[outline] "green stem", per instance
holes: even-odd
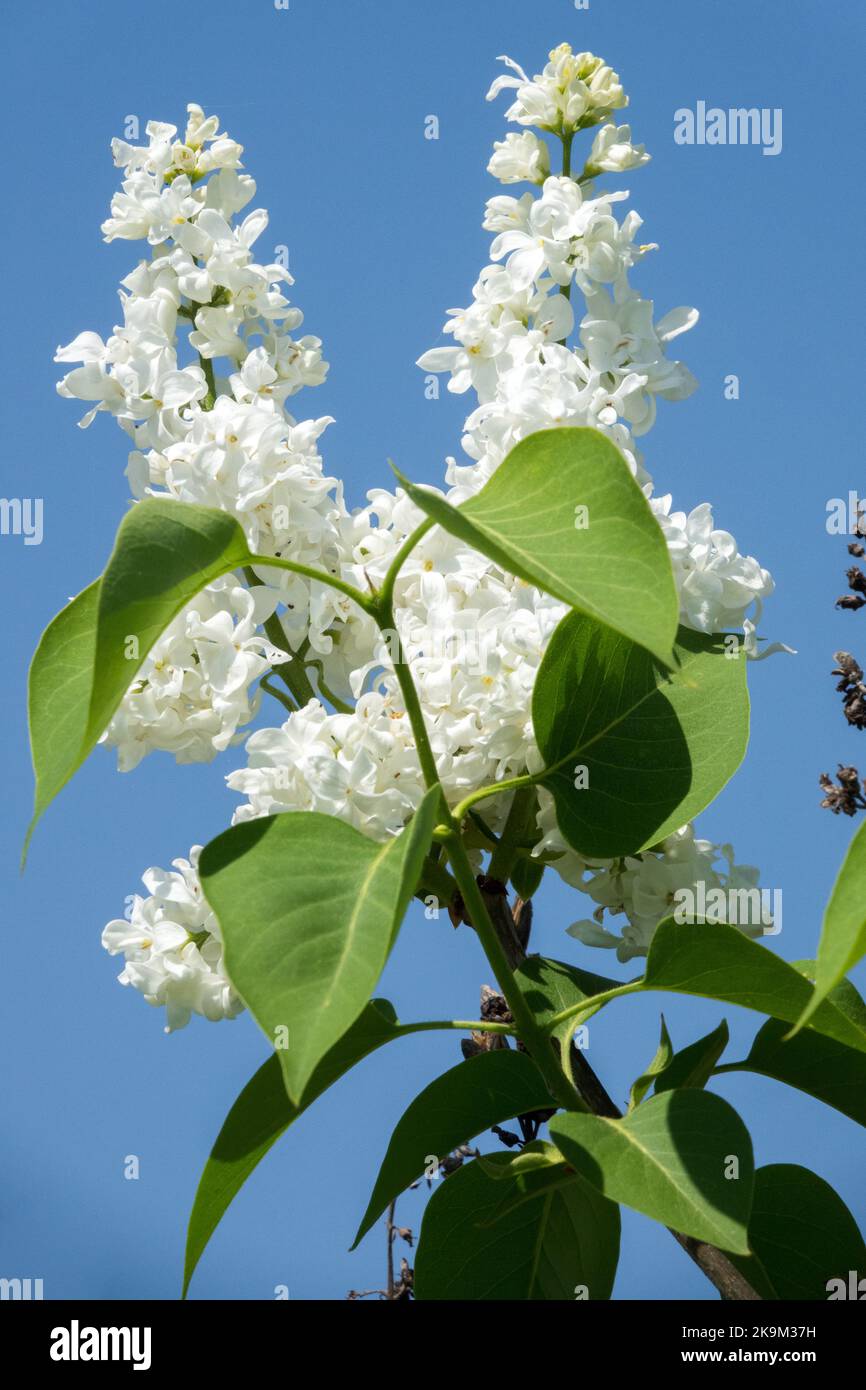
[[[569,1110],[585,1110],[586,1106],[558,1062],[550,1037],[538,1024],[510,966],[478,885],[460,836],[459,823],[448,811],[417,691],[396,630],[392,584],[368,602],[368,607],[383,634],[392,633],[398,638],[393,664],[410,721],[423,774],[428,788],[439,787],[446,823],[438,831],[437,838],[444,846],[470,919],[511,1012],[517,1034],[531,1053],[557,1104]],[[415,542],[420,539],[419,528],[414,535]]]
[[[643,979],[630,982],[593,996],[589,996],[579,1004],[566,1009],[555,1015],[550,1020],[548,1026],[551,1032],[555,1031],[561,1025],[589,1010],[594,1011],[610,1000],[640,991],[643,986]]]
[[[286,661],[272,666],[272,671],[280,677],[298,706],[305,704],[306,700],[300,698],[297,691],[292,656],[288,653]],[[271,644],[279,650],[285,651],[288,644],[280,621],[276,614],[272,614],[262,625]],[[250,567],[246,566],[242,569],[245,580],[250,588],[258,586],[259,581]]]
[[[514,1025],[487,1021],[445,1020],[436,1020],[409,1025],[413,1032],[419,1032],[439,1030],[467,1031],[484,1032],[509,1036],[513,1036],[517,1033]]]
[[[279,557],[250,554],[246,567],[266,567],[282,569],[299,575],[315,582],[321,583],[336,590],[353,601],[367,613],[373,614],[375,605],[372,598],[350,584],[327,572],[318,570],[298,562]]]
[[[562,170],[562,176],[567,177],[571,177],[571,154],[575,131],[573,129],[569,131],[562,133],[561,138],[563,147]]]
[[[342,700],[332,692],[325,680],[323,662],[319,660],[309,660],[304,663],[305,667],[311,667],[316,673],[316,679],[318,690],[339,714],[351,714],[355,711],[352,706]]]
[[[260,688],[264,690],[275,698],[291,713],[296,712],[298,707],[290,697],[271,684],[267,675],[261,678],[260,683]]]
[[[380,602],[387,605],[392,602],[396,579],[408,557],[422,539],[432,528],[435,524],[432,518],[425,518],[403,543],[391,563],[387,571],[378,595]]]
[[[402,645],[396,625],[393,601],[389,595],[380,593],[375,600],[368,601],[368,611],[371,611],[383,635],[390,634],[396,639],[397,652],[391,657],[411,726],[422,771],[428,789],[440,784],[439,777],[420,703],[408,663],[403,656]]]
[[[260,583],[252,567],[258,566],[284,569],[333,588],[358,604],[365,612],[372,613],[374,608],[372,599],[337,577],[296,562],[276,557],[250,555],[248,564],[242,568],[248,586],[253,587]],[[288,661],[273,667],[287,686],[299,705],[304,705],[316,697],[316,693],[307,676],[302,656],[298,652],[292,665]],[[264,630],[272,644],[282,650],[286,649],[287,641],[279,618],[274,614],[263,623]]]
[[[251,556],[251,564],[244,567],[244,574],[248,585],[252,587],[259,583],[251,566],[260,565],[285,569],[334,588],[368,611],[369,600],[361,591],[333,576],[294,562],[275,557]],[[298,659],[290,669],[288,661],[272,668],[279,674],[299,706],[308,703],[316,694],[307,676],[303,663]],[[198,360],[209,388],[202,402],[202,410],[209,411],[213,409],[216,401],[216,386],[213,359],[204,358],[199,352]],[[262,624],[271,644],[285,651],[286,640],[282,625],[275,614]],[[261,685],[283,703],[291,712],[295,709],[275,689],[263,680]],[[192,302],[183,312],[194,322],[196,313],[202,305]],[[323,686],[323,692],[335,707],[338,703]],[[342,706],[345,712],[348,706]]]
[[[468,914],[511,1012],[518,1035],[530,1052],[557,1103],[570,1111],[587,1109],[585,1105],[559,1065],[547,1032],[538,1025],[507,959],[479,888],[470,862],[458,833],[453,830],[446,842],[446,850]]]
[[[571,178],[571,161],[572,145],[576,131],[572,130],[561,134],[563,148],[562,165],[562,176]],[[560,293],[569,301],[571,296],[571,281],[565,285],[560,287]],[[560,345],[565,346],[567,339],[562,339]]]
[[[444,845],[466,909],[512,1015],[515,1033],[530,1053],[557,1104],[571,1111],[593,1112],[593,1108],[582,1098],[557,1058],[549,1032],[537,1022],[510,965],[460,837],[460,822],[447,808],[413,679],[399,645],[395,668],[415,737],[417,750],[427,784],[439,788],[446,821],[434,831],[434,842]],[[725,1297],[755,1297],[753,1290],[720,1250],[679,1235],[675,1236]],[[363,604],[382,630],[396,632],[392,597],[390,588],[383,599],[377,595]],[[640,988],[641,980],[592,997],[579,1007],[586,1008]],[[414,1024],[412,1031],[461,1028],[461,1020]],[[470,1025],[472,1031],[499,1031],[502,1025]],[[526,777],[511,781],[514,788],[531,786],[535,779]],[[577,1011],[565,1010],[553,1022],[567,1021]],[[485,790],[486,796],[505,789],[506,783]],[[563,1051],[571,1043],[563,1041]]]
[[[214,368],[212,359],[204,358],[199,352],[198,357],[199,363],[204,373],[208,388],[207,392],[200,405],[205,412],[213,409],[216,401],[216,389]]]
[[[525,774],[485,786],[468,795],[454,808],[452,814],[455,821],[459,824],[472,806],[483,800],[495,795],[513,790],[517,791],[535,786],[551,769],[546,768],[538,774]]]

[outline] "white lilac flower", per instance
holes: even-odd
[[[587,313],[580,323],[580,336],[589,369],[601,379],[616,382],[629,373],[636,373],[645,377],[647,394],[669,400],[683,400],[698,387],[694,377],[682,363],[669,360],[665,355],[666,346],[672,339],[695,325],[699,317],[695,309],[679,308],[671,311],[655,324],[653,320],[653,303],[630,290],[613,299],[604,288],[587,295]]]
[[[253,245],[267,226],[267,213],[260,208],[233,222],[255,193],[255,182],[239,170],[240,145],[218,131],[219,122],[191,103],[184,141],[175,140],[176,127],[152,121],[147,127],[148,145],[136,148],[121,140],[113,143],[114,162],[125,171],[123,188],[112,201],[112,214],[103,228],[106,239],[147,239],[153,252],[122,281],[123,322],[105,342],[95,334],[82,334],[56,354],[58,362],[79,362],[57,387],[62,395],[93,403],[82,424],[87,424],[102,410],[114,415],[139,448],[161,448],[186,438],[210,391],[201,362],[227,356],[237,365],[230,388],[239,400],[267,400],[274,410],[303,387],[322,384],[327,372],[319,339],[308,335],[298,340],[292,336],[304,318],[281,291],[292,279],[283,264],[258,264],[253,257]],[[182,360],[177,330],[182,316],[188,335],[188,360]]]
[[[775,589],[772,577],[753,557],[740,554],[733,536],[729,532],[715,528],[711,504],[703,503],[688,513],[670,511],[671,496],[651,499],[651,506],[663,530],[668,546],[680,599],[682,621],[691,628],[708,633],[722,631],[743,623],[743,615],[755,604],[759,613],[763,601]],[[746,619],[753,635],[755,626]]]
[[[273,400],[256,396],[242,402],[224,394],[218,397],[212,410],[195,414],[183,439],[146,455],[134,455],[128,476],[135,496],[167,494],[176,499],[217,508],[234,514],[243,526],[252,551],[271,554],[287,553],[306,564],[318,562],[331,536],[339,505],[332,494],[339,489],[335,479],[324,476],[316,442],[332,420],[331,416],[299,423],[275,408]]]
[[[374,839],[383,840],[399,832],[423,796],[424,786],[406,712],[382,695],[371,693],[361,697],[352,715],[330,714],[317,699],[291,715],[281,727],[258,730],[247,741],[248,766],[227,776],[228,786],[249,798],[235,813],[234,823],[285,810],[317,811],[337,817]]]
[[[381,638],[369,618],[355,615],[346,622],[322,666],[328,686],[359,700],[354,715],[329,715],[318,702],[291,716],[281,730],[256,731],[247,742],[248,768],[229,775],[229,786],[249,796],[248,816],[278,809],[328,809],[378,837],[399,830],[424,793],[415,748],[392,663],[396,641],[410,662],[437,763],[448,796],[455,801],[483,784],[523,773],[533,740],[530,712],[531,692],[547,641],[566,610],[564,605],[512,576],[437,527],[414,550],[397,580],[395,599],[398,632]],[[350,582],[379,582],[402,541],[421,516],[406,498],[374,493],[367,516],[357,518],[351,563],[344,563],[343,574]]]
[[[506,261],[500,276],[489,266],[475,286],[472,306],[451,312],[445,328],[460,346],[433,349],[418,360],[424,370],[450,372],[449,389],[459,392],[475,389],[479,404],[467,417],[461,445],[471,464],[448,460],[446,477],[455,503],[481,488],[517,442],[538,430],[567,424],[601,429],[616,445],[649,498],[654,484],[634,440],[650,431],[655,420],[657,399],[682,400],[697,386],[685,364],[667,357],[668,344],[698,321],[695,309],[678,308],[654,322],[653,306],[628,285],[628,269],[649,247],[633,244],[641,219],[632,211],[619,224],[611,207],[627,194],[608,194],[594,199],[572,178],[551,175],[541,189],[516,198],[500,194],[487,202],[484,226],[494,234],[491,259]],[[680,596],[682,622],[703,632],[743,626],[747,652],[755,653],[754,624],[773,582],[754,559],[740,554],[730,533],[714,531],[708,506],[694,510],[689,519],[671,511],[670,497],[651,502],[669,544]],[[531,81],[512,60],[505,60],[512,74],[497,79],[490,96],[508,86],[519,93],[509,118],[560,132],[572,123],[592,124],[605,101],[612,108],[625,103],[617,77],[593,54],[574,55],[566,44],[555,50],[544,72]],[[631,129],[607,122],[597,134],[588,163],[616,170],[645,163],[644,150],[631,144]],[[586,296],[586,312],[580,320],[580,345],[566,346],[571,327],[556,309],[546,315],[542,304],[561,306],[572,279]]]
[[[249,203],[256,193],[256,182],[249,174],[240,174],[233,168],[220,170],[207,179],[205,206],[214,208],[228,219],[236,215]]]
[[[141,171],[124,180],[121,193],[114,195],[111,206],[111,215],[102,225],[104,239],[109,242],[115,239],[134,240],[145,238],[154,247],[170,239],[194,252],[201,241],[193,221],[204,207],[204,190],[193,188],[188,175],[181,174],[169,184],[164,184],[159,176]]]
[[[117,748],[119,771],[133,770],[147,752],[157,749],[172,752],[179,763],[207,761],[236,741],[238,729],[252,720],[259,706],[260,694],[250,694],[250,685],[285,655],[258,633],[259,625],[275,610],[278,594],[266,588],[249,589],[227,575],[206,587],[162,634],[130,686],[102,739],[108,748]]]
[[[451,309],[443,331],[453,336],[459,347],[435,348],[422,355],[417,364],[426,372],[451,372],[448,389],[460,394],[473,387],[481,403],[493,400],[501,373],[511,365],[507,349],[512,338],[526,342],[527,331],[533,331],[539,348],[544,341],[553,343],[566,339],[574,327],[574,315],[570,302],[563,294],[548,294],[550,286],[538,288],[534,285],[519,288],[506,266],[490,265],[483,269],[473,291],[473,303],[467,308]]]
[[[543,184],[550,171],[548,146],[531,131],[527,130],[520,133],[508,133],[502,141],[495,142],[493,153],[487,167],[489,174],[506,184],[525,182]]]
[[[118,138],[112,139],[111,146],[114,163],[117,168],[123,168],[127,174],[133,174],[143,170],[149,173],[161,176],[167,173],[172,163],[172,143],[177,132],[177,127],[166,123],[150,121],[146,127],[148,146],[135,147]]]
[[[102,945],[112,955],[123,954],[125,964],[118,978],[121,984],[138,989],[150,1005],[166,1008],[166,1033],[185,1027],[193,1013],[214,1021],[235,1017],[244,1007],[225,974],[222,942],[217,920],[204,898],[196,869],[201,847],[193,846],[189,859],[176,859],[170,872],[154,867],[141,876],[149,896],[133,895],[128,918],[111,920],[102,931]]]
[[[562,44],[551,52],[543,72],[530,79],[521,67],[507,56],[501,58],[510,71],[495,80],[488,93],[488,100],[492,100],[503,90],[514,89],[517,97],[506,113],[506,118],[521,124],[557,132],[574,130],[579,127],[601,123],[615,110],[626,106],[627,100],[618,77],[600,58],[588,53],[573,53],[570,45]]]
[[[282,266],[255,263],[252,250],[267,221],[261,209],[233,222],[255,194],[255,183],[237,167],[241,149],[195,106],[182,142],[173,127],[148,126],[149,146],[114,152],[127,175],[109,220],[111,236],[148,238],[154,251],[123,281],[123,324],[106,340],[83,333],[57,357],[78,364],[58,389],[117,418],[134,445],[127,471],[135,497],[153,494],[220,508],[237,517],[253,550],[326,569],[361,588],[377,584],[422,515],[401,491],[373,490],[361,511],[347,511],[339,483],[325,474],[317,443],[331,417],[299,421],[285,411],[288,398],[327,374],[318,338],[294,336],[303,318],[282,292],[292,279]],[[635,442],[655,421],[656,399],[682,400],[696,385],[686,366],[667,357],[668,344],[698,319],[695,310],[677,309],[655,322],[653,305],[630,288],[628,272],[650,247],[634,244],[641,218],[631,211],[619,222],[612,211],[627,193],[593,194],[575,178],[550,174],[547,147],[527,128],[497,143],[489,169],[505,183],[526,180],[536,186],[518,199],[503,194],[488,201],[484,225],[496,236],[467,308],[450,310],[444,330],[453,341],[420,357],[423,370],[448,372],[452,392],[476,392],[463,431],[464,462],[446,461],[447,497],[456,504],[479,490],[517,442],[540,429],[571,425],[596,427],[616,444],[653,507],[668,541],[685,624],[706,632],[743,624],[749,652],[757,650],[755,624],[773,580],[714,523],[709,506],[672,514],[670,498],[652,499],[653,482]],[[287,650],[300,653],[319,693],[278,727],[258,730],[248,738],[246,766],[228,775],[229,788],[245,797],[236,821],[285,811],[316,810],[337,816],[378,841],[400,832],[423,796],[424,786],[389,647],[368,615],[325,586],[260,566],[252,596],[233,577],[201,594],[157,645],[107,733],[129,767],[150,747],[170,748],[180,759],[205,758],[234,742],[259,705],[248,689],[276,654],[256,629],[278,607]],[[547,643],[566,608],[435,527],[413,551],[395,587],[396,640],[409,658],[446,795],[454,802],[482,786],[539,768],[530,714],[532,689]],[[596,921],[583,938],[617,946],[624,958],[645,949],[673,884],[716,867],[727,851],[697,840],[688,826],[656,855],[636,856],[626,867],[586,862],[562,843],[549,799],[541,795],[540,846],[562,878],[591,893],[601,910],[624,909],[629,922],[620,939]],[[639,167],[647,156],[609,116],[627,103],[617,77],[599,58],[562,46],[533,80],[513,63],[492,90],[515,89],[509,119],[559,134],[601,124],[588,161],[592,173]],[[496,830],[509,806],[505,795],[485,802],[485,819]],[[206,363],[229,358],[229,377],[209,378],[194,353]],[[577,312],[580,343],[570,346],[578,291],[587,301]],[[187,357],[177,346],[181,323],[189,332]]]
[[[619,279],[640,255],[640,250],[631,246],[632,235],[625,235],[609,212],[610,204],[628,197],[626,192],[603,194],[593,199],[586,198],[579,184],[570,178],[551,176],[545,180],[539,199],[528,193],[520,201],[502,196],[490,200],[484,224],[486,229],[500,232],[491,246],[491,260],[496,261],[508,257],[506,264],[516,288],[524,289],[547,273],[560,287],[569,284],[578,266],[599,281],[611,282]]]
[[[729,890],[755,889],[759,872],[751,866],[734,865],[732,846],[695,838],[693,828],[687,825],[667,838],[659,850],[612,861],[581,861],[571,851],[568,881],[590,896],[597,905],[593,918],[575,922],[567,929],[569,934],[589,945],[614,948],[621,962],[646,954],[659,921],[675,914],[681,901],[700,901],[715,888],[727,896]],[[768,924],[761,916],[761,908],[744,922],[738,920],[738,913],[721,910],[717,920],[731,919],[747,936],[759,936]],[[604,924],[606,918],[626,917],[618,936]]]
[[[631,142],[631,130],[629,124],[618,128],[613,122],[603,126],[596,134],[584,172],[584,177],[591,178],[602,172],[619,173],[638,168],[648,163],[651,157],[647,154],[643,145],[634,146]]]
[[[677,913],[682,902],[699,904],[714,890],[722,890],[728,903],[730,890],[755,890],[760,875],[755,867],[735,864],[733,847],[698,838],[690,824],[669,835],[656,849],[611,860],[585,858],[566,844],[556,823],[553,797],[540,788],[538,825],[542,836],[533,853],[553,857],[551,867],[567,884],[588,895],[595,905],[592,917],[578,920],[566,930],[585,945],[614,949],[622,962],[647,954],[655,930],[661,920]],[[729,920],[748,936],[759,936],[770,923],[764,916],[764,905],[755,904],[748,893],[747,912],[714,907],[717,920]]]

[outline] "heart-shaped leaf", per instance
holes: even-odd
[[[579,968],[571,964],[540,956],[533,955],[526,958],[515,972],[522,991],[539,1025],[546,1029],[559,1013],[618,986],[621,982]],[[593,1009],[583,1017],[590,1017]]]
[[[749,1252],[747,1231],[755,1175],[750,1135],[736,1112],[720,1097],[702,1090],[669,1091],[653,1097],[619,1121],[581,1113],[560,1113],[550,1121],[550,1134],[566,1161],[587,1181],[612,1200],[627,1205],[681,1233],[745,1255]]]
[[[752,1009],[790,1023],[797,1019],[813,996],[813,987],[800,971],[768,949],[745,937],[736,927],[721,923],[678,923],[669,917],[658,926],[650,947],[645,975],[640,987],[703,996]],[[866,1052],[866,1030],[835,1002],[827,999],[810,1016],[810,1028],[862,1052]]]
[[[24,858],[35,825],[48,805],[73,775],[83,760],[82,748],[87,726],[95,647],[100,581],[95,581],[61,611],[44,632],[33,659],[29,673],[28,707],[31,744],[36,787],[34,809],[24,848]]]
[[[320,1095],[368,1054],[390,1041],[418,1030],[419,1025],[399,1025],[392,1006],[386,999],[373,1000],[346,1033],[322,1059],[310,1079],[301,1101],[296,1105],[288,1098],[278,1057],[274,1054],[262,1065],[238,1097],[225,1120],[201,1176],[188,1225],[183,1291],[184,1298],[196,1267],[216,1227],[244,1183],[281,1135]]]
[[[35,653],[30,674],[29,699],[32,750],[37,783],[35,809],[28,837],[46,806],[84,761],[107,726],[158,637],[203,588],[222,575],[248,565],[281,567],[317,580],[318,573],[291,560],[251,555],[239,523],[224,512],[164,498],[138,502],[122,521],[105,573],[50,624]],[[366,599],[334,576],[322,573],[320,582],[336,585],[363,604]]]
[[[810,1021],[824,999],[866,953],[866,822],[860,826],[851,842],[825,910],[816,964],[815,989],[808,1005],[797,1022],[797,1029]]]
[[[767,1165],[756,1172],[753,1206],[749,1227],[749,1240],[754,1255],[750,1258],[733,1255],[734,1263],[765,1299],[826,1301],[833,1293],[833,1282],[841,1283],[849,1297],[849,1272],[866,1272],[866,1245],[850,1211],[832,1187],[813,1172],[796,1164]]]
[[[580,426],[538,431],[519,443],[477,494],[455,508],[440,494],[399,477],[414,503],[446,530],[515,575],[601,621],[654,653],[662,662],[669,662],[677,625],[678,603],[666,541],[653,513],[618,449],[597,430]]]
[[[554,1106],[539,1070],[526,1053],[504,1048],[481,1053],[461,1063],[436,1079],[411,1103],[394,1130],[372,1194],[352,1247],[356,1246],[393,1199],[421,1175],[433,1159],[442,1160],[457,1147],[487,1129],[517,1115]]]
[[[620,1224],[618,1207],[556,1162],[518,1175],[521,1157],[499,1152],[465,1165],[440,1182],[425,1211],[415,1265],[415,1295],[420,1300],[490,1301],[497,1300],[607,1300],[613,1288],[619,1252]]]
[[[278,1052],[289,1097],[298,1103],[319,1061],[359,1016],[374,990],[419,877],[435,824],[441,794],[434,787],[402,834],[380,845],[336,818],[317,813],[290,812],[238,825],[212,840],[202,852],[199,867],[204,893],[217,916],[224,941],[226,967],[231,981]]]
[[[101,580],[93,680],[85,741],[91,748],[102,734],[134,676],[163,631],[202,588],[225,573],[249,563],[252,558],[239,523],[224,512],[167,499],[148,499],[130,509],[120,526],[111,557]]]
[[[548,769],[540,781],[554,796],[558,825],[569,845],[588,856],[610,858],[633,853],[658,841],[692,819],[715,798],[742,762],[748,742],[749,710],[744,657],[722,639],[680,629],[675,649],[676,668],[668,672],[640,645],[576,612],[562,619],[547,647],[533,690],[532,711],[535,736]]]
[[[744,1061],[727,1065],[723,1071],[752,1071],[784,1083],[818,1099],[866,1127],[866,1053],[821,1035],[811,1027],[790,1036],[786,1023],[770,1018],[755,1036],[748,1056]],[[829,1002],[838,1004],[840,990],[839,986],[829,995]],[[848,989],[854,988],[845,982]]]

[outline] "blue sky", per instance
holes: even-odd
[[[770,945],[791,960],[814,954],[822,907],[853,827],[818,808],[817,773],[864,757],[863,736],[845,727],[829,673],[837,647],[866,653],[862,616],[833,611],[847,561],[844,541],[825,530],[826,501],[860,485],[861,336],[863,187],[851,158],[864,53],[863,8],[729,0],[723,4],[595,0],[582,12],[568,0],[441,0],[435,5],[294,0],[281,12],[268,0],[211,0],[188,28],[168,0],[141,7],[94,0],[74,6],[17,6],[6,14],[7,74],[0,100],[11,160],[2,226],[5,310],[3,495],[44,498],[44,543],[0,536],[5,601],[2,691],[6,748],[3,872],[0,1275],[44,1278],[46,1297],[175,1298],[179,1287],[186,1218],[202,1164],[230,1103],[266,1053],[250,1018],[162,1035],[162,1015],[119,986],[98,937],[150,864],[164,864],[225,828],[236,800],[221,783],[241,752],[207,767],[181,768],[159,754],[123,778],[100,749],[44,819],[22,879],[16,866],[32,793],[24,718],[25,673],[38,635],[59,607],[101,570],[127,499],[124,438],[108,419],[78,432],[76,406],[55,396],[54,347],[87,327],[104,333],[116,321],[116,285],[138,253],[98,235],[116,180],[107,145],[129,114],[181,123],[187,101],[201,102],[244,146],[274,242],[289,245],[296,298],[333,365],[327,385],[303,397],[303,412],[337,417],[323,444],[327,471],[344,477],[352,501],[388,479],[387,456],[419,480],[440,481],[444,456],[457,450],[465,399],[426,400],[415,357],[438,341],[446,307],[466,303],[489,240],[480,225],[484,200],[496,189],[484,170],[505,106],[483,101],[501,52],[536,70],[560,40],[601,53],[624,77],[634,135],[654,157],[629,183],[649,240],[661,243],[633,277],[661,313],[681,303],[698,305],[702,323],[679,345],[702,387],[687,403],[665,407],[644,451],[658,487],[686,509],[704,500],[778,581],[761,630],[799,650],[752,668],[753,739],[745,767],[699,824],[705,836],[734,842],[739,860],[760,865],[764,885],[784,890],[784,931]],[[460,1056],[455,1036],[421,1035],[377,1055],[318,1103],[261,1166],[222,1225],[193,1283],[193,1297],[268,1298],[284,1283],[294,1298],[335,1298],[382,1281],[384,1236],[374,1232],[353,1256],[346,1253],[392,1127],[413,1095]],[[863,1134],[832,1110],[759,1078],[731,1077],[717,1086],[750,1124],[759,1162],[800,1161],[831,1181],[864,1225]],[[412,913],[381,987],[403,1017],[472,1016],[489,972],[470,934]],[[661,1229],[626,1212],[617,1298],[705,1298],[714,1293]],[[660,999],[618,1001],[594,1024],[590,1059],[619,1098],[656,1048]],[[769,159],[756,148],[675,145],[674,111],[697,104],[783,108],[783,152]],[[535,948],[607,973],[635,974],[563,934],[584,907],[563,889],[546,886],[538,902]],[[678,1046],[713,1028],[724,1011],[715,1005],[664,999],[665,1019]],[[744,1055],[757,1020],[731,1009],[732,1058]],[[401,1201],[400,1221],[419,1227],[423,1194]],[[726,374],[740,376],[740,400],[723,398]],[[123,1180],[127,1154],[140,1157],[140,1180]],[[440,140],[424,140],[425,117],[439,117]]]

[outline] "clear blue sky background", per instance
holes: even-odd
[[[160,754],[123,778],[100,750],[44,819],[23,880],[16,865],[32,791],[23,713],[26,669],[38,635],[63,602],[101,570],[127,499],[124,437],[107,418],[80,433],[76,406],[55,396],[54,347],[87,327],[105,333],[117,319],[116,281],[132,266],[138,247],[102,244],[98,229],[116,182],[107,146],[129,113],[181,123],[186,102],[199,101],[241,141],[272,223],[265,240],[290,245],[296,297],[333,364],[328,384],[298,401],[302,413],[337,416],[324,442],[327,470],[345,476],[352,501],[388,478],[387,455],[418,479],[440,480],[444,455],[456,450],[466,399],[425,400],[415,357],[440,339],[445,307],[466,302],[489,241],[479,222],[494,187],[484,168],[505,107],[483,102],[503,51],[535,72],[558,41],[600,52],[624,77],[634,132],[654,162],[629,178],[647,238],[662,245],[634,277],[659,310],[696,303],[703,320],[682,344],[702,389],[686,404],[664,407],[647,444],[647,466],[683,508],[711,499],[718,519],[776,575],[762,631],[800,650],[752,668],[753,740],[745,767],[700,824],[784,891],[784,933],[769,944],[791,960],[814,953],[822,906],[853,827],[818,809],[817,773],[841,760],[866,763],[864,736],[845,728],[828,670],[840,645],[866,654],[866,618],[833,612],[847,560],[844,541],[825,533],[826,500],[861,484],[863,173],[859,129],[864,51],[862,6],[854,4],[593,0],[585,13],[566,0],[439,0],[435,5],[393,0],[293,0],[287,13],[265,0],[215,0],[185,19],[170,2],[90,4],[15,7],[7,12],[3,123],[10,160],[4,221],[3,495],[44,497],[46,534],[41,548],[0,537],[4,612],[3,1029],[0,1275],[44,1277],[46,1297],[174,1298],[179,1290],[185,1223],[201,1168],[228,1106],[267,1052],[250,1018],[163,1036],[162,1015],[119,986],[98,936],[149,864],[163,864],[225,828],[236,800],[221,785],[239,750],[207,768],[179,768]],[[296,1298],[335,1298],[382,1281],[385,1239],[375,1232],[354,1256],[346,1253],[392,1127],[413,1095],[460,1055],[454,1036],[423,1035],[378,1054],[319,1103],[264,1162],[222,1225],[193,1284],[194,1297],[269,1298],[280,1283]],[[866,1225],[862,1175],[866,1136],[832,1110],[759,1078],[731,1077],[718,1086],[750,1123],[759,1162],[800,1161],[830,1180]],[[404,1018],[473,1014],[488,971],[470,934],[412,913],[382,987]],[[662,1230],[626,1212],[618,1298],[709,1298],[713,1292]],[[784,108],[784,152],[770,159],[755,149],[675,146],[672,113],[697,102]],[[656,1047],[660,998],[619,1002],[593,1024],[591,1059],[618,1098]],[[563,934],[584,903],[552,886],[539,899],[535,948],[625,977],[633,973]],[[717,1024],[720,1006],[665,999],[666,1018],[678,1046]],[[730,1009],[733,1059],[746,1051],[756,1018]],[[403,1199],[399,1218],[419,1227],[423,1196]],[[723,399],[724,374],[740,375],[741,400]],[[123,1180],[127,1154],[140,1156],[140,1181]],[[422,138],[427,114],[441,119],[439,142]]]

